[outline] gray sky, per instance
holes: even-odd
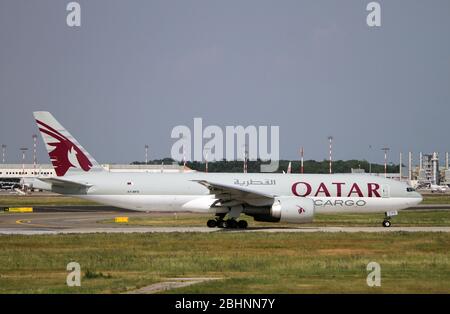
[[[418,1],[381,1],[381,28],[369,28],[366,23],[368,0],[304,1],[227,0],[133,1],[81,1],[81,28],[71,28],[66,25],[66,1],[57,0],[49,1],[1,0],[0,8],[0,143],[8,145],[8,162],[20,162],[19,147],[32,145],[31,134],[37,131],[31,111],[48,109],[99,162],[128,162],[144,159],[144,143],[150,144],[150,158],[168,157],[174,140],[169,137],[172,127],[182,124],[193,128],[193,117],[203,117],[203,125],[280,125],[281,158],[298,159],[299,146],[305,146],[305,158],[322,160],[328,156],[327,135],[334,135],[335,159],[363,158],[382,163],[383,157],[380,147],[391,146],[391,161],[398,162],[399,151],[449,151],[450,90],[450,0]],[[40,140],[38,160],[48,162],[48,157]]]

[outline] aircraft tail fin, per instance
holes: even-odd
[[[51,113],[43,111],[33,113],[39,130],[44,142],[57,176],[63,176],[68,172],[78,172],[82,171],[87,172],[91,170],[104,170],[95,160],[78,142],[53,116]]]

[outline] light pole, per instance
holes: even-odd
[[[205,172],[208,173],[208,153],[210,150],[210,148],[206,148],[204,149],[205,151]]]
[[[26,157],[25,159],[25,154],[28,149],[29,148],[23,147],[19,149],[22,151],[22,175],[26,174],[25,173],[25,161]]]
[[[3,144],[2,145],[2,163],[5,164],[6,158],[5,160],[6,155],[6,151],[7,145]]]
[[[408,183],[411,184],[412,176],[412,152],[409,152],[408,155]]]
[[[148,150],[149,146],[147,145],[145,145],[145,163],[147,166],[148,162]]]
[[[304,150],[302,145],[300,153],[301,157],[301,162],[300,173],[303,174],[304,172]]]
[[[387,147],[385,147],[380,149],[383,151],[384,151],[384,165],[385,179],[387,176],[387,152],[391,149]]]
[[[185,146],[183,143],[182,147],[183,161],[183,172],[187,171],[186,170],[186,157],[185,150]],[[183,134],[181,138],[184,140],[186,138],[184,134]]]
[[[35,134],[32,135],[33,141],[33,167],[34,175],[36,175],[36,169],[37,159],[36,155],[37,149],[37,135]]]
[[[332,136],[328,136],[329,144],[329,172],[331,175],[332,171],[332,142],[333,138]]]
[[[243,145],[244,147],[244,159],[243,172],[246,173],[248,172],[248,163],[247,165],[248,159],[248,150],[247,145]]]

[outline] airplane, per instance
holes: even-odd
[[[422,201],[422,196],[405,183],[384,178],[359,174],[298,174],[266,173],[217,173],[195,172],[167,173],[111,173],[100,166],[95,160],[61,124],[47,111],[34,112],[34,116],[56,173],[55,177],[24,178],[24,185],[84,199],[104,204],[139,211],[165,211],[210,213],[216,217],[207,221],[207,226],[211,228],[247,228],[248,224],[245,220],[239,219],[242,213],[253,217],[255,221],[297,223],[311,223],[316,213],[386,213],[382,224],[385,228],[391,226],[390,218],[398,214],[398,210],[414,206]]]
[[[445,185],[437,185],[431,184],[430,187],[432,193],[436,192],[445,193],[449,190],[449,187]]]
[[[0,189],[10,190],[14,190],[16,188],[20,188],[21,186],[19,182],[5,181],[0,181]]]

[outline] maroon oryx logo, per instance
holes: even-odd
[[[83,169],[85,171],[89,171],[93,165],[79,147],[78,147],[70,140],[65,136],[50,126],[36,119],[40,131],[48,135],[56,140],[56,142],[46,142],[46,145],[56,147],[49,154],[51,160],[56,172],[57,176],[64,176],[70,167],[79,168]]]
[[[301,216],[302,213],[305,213],[305,209],[302,207],[298,205],[296,205],[298,208],[298,212]]]

